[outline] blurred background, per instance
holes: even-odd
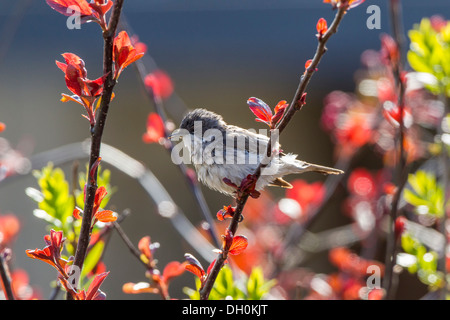
[[[252,96],[262,99],[272,107],[279,101],[292,99],[306,60],[312,58],[316,48],[315,26],[320,17],[332,21],[334,12],[320,0],[240,0],[217,1],[134,0],[125,2],[124,14],[129,25],[142,42],[148,46],[148,52],[160,68],[170,75],[175,85],[175,95],[167,103],[168,110],[203,107],[222,114],[226,122],[247,128],[259,128],[245,101]],[[97,24],[83,24],[80,30],[66,28],[66,18],[52,10],[43,0],[0,1],[0,120],[8,126],[1,135],[15,148],[30,156],[70,143],[83,141],[90,136],[88,123],[81,115],[84,110],[77,104],[60,102],[61,93],[68,93],[63,74],[55,65],[55,60],[62,60],[61,53],[72,52],[84,58],[90,79],[99,78],[102,66],[102,37]],[[284,150],[299,154],[301,159],[330,166],[334,164],[331,140],[321,129],[319,123],[324,95],[333,90],[354,91],[354,76],[360,65],[360,55],[367,49],[380,50],[380,34],[390,32],[387,1],[367,1],[347,14],[338,32],[327,45],[328,50],[308,88],[307,105],[291,122],[281,139]],[[194,225],[198,225],[202,220],[198,207],[177,168],[171,163],[169,154],[158,144],[143,144],[147,113],[154,111],[152,103],[145,95],[138,74],[130,67],[123,72],[115,89],[116,96],[110,108],[103,141],[136,159],[152,171]],[[139,184],[127,175],[105,164],[112,172],[111,183],[118,188],[109,204],[119,211],[130,208],[131,214],[121,225],[135,245],[146,234],[161,245],[157,257],[161,269],[168,261],[183,261],[185,252],[195,253],[177,232],[169,221],[158,214],[154,204]],[[38,187],[35,178],[30,174],[0,184],[0,214],[12,212],[21,220],[21,231],[13,247],[13,266],[28,271],[31,284],[39,288],[44,299],[52,292],[49,284],[55,277],[55,271],[43,263],[31,260],[25,256],[25,249],[42,248],[46,224],[32,215],[36,205],[24,192],[26,187]],[[125,295],[121,290],[123,283],[145,281],[143,268],[130,253],[118,235],[114,233],[103,261],[111,272],[102,287],[110,299],[158,299],[158,295]],[[404,29],[408,30],[423,17],[439,14],[450,19],[450,5],[448,0],[409,0],[404,2]],[[224,205],[230,204],[232,199],[202,187],[209,208],[214,214]],[[325,213],[313,226],[314,231],[341,224],[342,217],[338,210]],[[367,8],[371,3],[381,7],[381,29],[369,30],[366,26]],[[194,287],[193,275],[185,274],[171,285],[171,296],[184,299],[183,286]],[[316,272],[328,272],[331,268],[324,257],[309,262]],[[303,179],[310,181],[324,181],[321,175],[304,175]],[[177,126],[182,117],[180,112],[168,113]],[[283,190],[271,190],[274,197],[282,197]],[[71,163],[62,166],[69,178]]]

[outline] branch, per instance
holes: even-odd
[[[5,249],[0,252],[0,277],[3,291],[5,295],[7,300],[15,300],[11,284],[11,279],[8,266],[7,261],[9,257],[9,252],[8,254],[9,249]]]
[[[403,65],[403,56],[404,38],[402,25],[401,0],[390,0],[390,9],[392,29],[393,36],[397,46],[398,54],[398,61],[391,62],[392,66],[392,70],[398,92],[399,123],[398,136],[398,140],[399,158],[396,166],[397,174],[397,189],[392,201],[392,206],[390,214],[389,231],[386,248],[385,273],[383,286],[386,292],[386,298],[391,299],[395,294],[398,280],[396,275],[393,270],[395,263],[398,246],[394,228],[394,223],[398,216],[399,204],[402,192],[406,184],[409,170],[407,166],[406,151],[404,147],[405,137],[405,128],[403,119],[404,115],[405,93],[406,88],[404,80],[402,79]]]
[[[159,275],[159,270],[157,270],[153,263],[149,262],[150,263],[145,263],[141,258],[141,253],[133,244],[119,224],[115,221],[113,225],[116,230],[121,238],[129,249],[132,254],[137,258],[140,263],[144,265],[147,270],[153,275],[156,271]],[[159,282],[153,280],[159,288],[159,292],[163,300],[170,300],[170,297],[167,291],[163,289]]]
[[[119,223],[115,222],[113,222],[113,226],[116,230],[120,237],[133,255],[139,260],[141,264],[143,264],[146,268],[150,268],[149,267],[141,258],[141,253],[133,244],[129,238],[121,227]]]
[[[304,97],[305,91],[313,74],[314,74],[320,61],[327,50],[325,45],[331,36],[336,33],[339,25],[348,8],[348,5],[342,5],[338,10],[330,27],[324,35],[318,38],[318,45],[313,59],[309,67],[302,76],[294,97],[283,117],[275,129],[279,131],[279,135],[284,130],[296,112],[300,110],[305,102]],[[227,258],[229,248],[223,246],[222,251],[218,256],[214,265],[209,273],[204,285],[200,292],[200,296],[201,300],[207,300],[219,272],[223,266]],[[237,199],[237,205],[235,211],[228,228],[232,235],[235,235],[239,223],[242,219],[242,213],[249,196],[247,193]],[[263,169],[269,164],[272,157],[272,150],[271,141],[272,129],[269,136],[269,140],[266,151],[266,157],[258,166],[253,175],[255,179],[255,183],[260,176]]]
[[[114,5],[113,11],[110,19],[108,28],[103,33],[104,42],[103,61],[103,72],[106,76],[100,105],[98,118],[93,128],[91,128],[91,143],[89,165],[90,170],[99,159],[101,142],[107,115],[114,87],[116,82],[113,78],[113,43],[124,0],[117,0]],[[89,175],[86,187],[86,197],[82,222],[77,248],[75,255],[74,265],[81,269],[83,265],[90,240],[90,233],[93,207],[97,185],[97,169],[93,175]]]

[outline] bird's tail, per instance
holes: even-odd
[[[312,172],[316,172],[324,174],[331,174],[336,175],[345,173],[342,170],[324,166],[310,163],[300,160],[296,159],[297,156],[293,154],[287,154],[282,157],[281,160],[284,164],[281,168],[286,169],[282,173],[283,175],[288,174],[297,173]]]
[[[300,172],[316,172],[329,175],[330,174],[336,175],[345,173],[342,170],[324,166],[313,164],[308,163],[300,161],[298,161],[302,163],[301,167]]]

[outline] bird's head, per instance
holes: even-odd
[[[193,136],[196,129],[199,131],[195,132],[203,135],[207,130],[212,129],[217,129],[224,132],[226,124],[221,116],[211,111],[204,109],[199,108],[194,110],[187,113],[181,122],[179,128],[173,131],[172,135],[170,137],[171,140],[177,140],[187,134]]]

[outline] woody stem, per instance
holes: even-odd
[[[103,72],[106,77],[104,84],[98,116],[96,123],[91,129],[91,143],[89,163],[89,168],[92,168],[99,158],[102,136],[113,91],[116,81],[113,77],[113,46],[114,38],[117,28],[124,0],[115,1],[109,24],[107,29],[103,31],[104,46],[103,53]],[[86,196],[82,221],[81,228],[75,255],[74,265],[81,270],[83,265],[90,240],[90,233],[92,218],[95,195],[97,188],[97,169],[95,169],[95,173],[88,176],[86,188]]]
[[[383,286],[386,292],[385,299],[391,299],[395,296],[398,280],[398,276],[394,271],[398,246],[396,235],[394,231],[394,224],[396,219],[399,215],[399,205],[401,195],[406,183],[409,170],[406,164],[406,152],[404,146],[405,138],[404,113],[405,83],[401,77],[403,62],[402,51],[404,42],[401,15],[401,5],[400,0],[390,0],[390,9],[392,29],[394,39],[397,45],[399,59],[392,64],[392,70],[395,80],[398,93],[399,122],[398,135],[398,160],[396,165],[397,175],[397,189],[392,200],[389,225],[389,230],[386,247],[385,270],[386,269]]]

